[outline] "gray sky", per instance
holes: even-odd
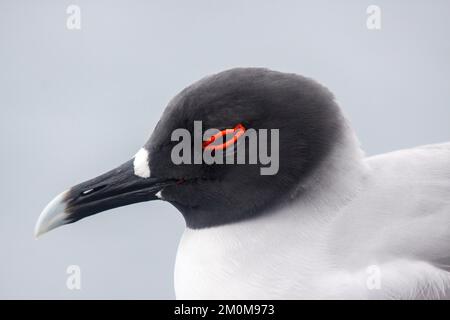
[[[55,230],[37,241],[33,240],[33,228],[40,211],[58,193],[75,184],[104,172],[131,158],[148,137],[169,99],[190,83],[206,75],[237,66],[261,66],[312,77],[329,87],[352,122],[366,152],[370,155],[406,147],[450,140],[450,26],[448,1],[309,1],[105,1],[94,0],[48,1],[0,0],[0,118],[1,170],[0,191],[2,202],[0,213],[0,298],[173,298],[173,268],[178,240],[185,226],[181,216],[170,204],[154,202],[116,209]],[[82,267],[82,290],[69,290],[66,286],[66,267],[73,264]],[[381,30],[367,30],[366,25],[366,9],[371,3],[381,7]],[[68,30],[66,9],[71,3],[81,7],[81,30]]]

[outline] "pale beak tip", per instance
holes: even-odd
[[[36,240],[42,235],[49,231],[67,223],[67,213],[65,212],[66,206],[64,200],[68,191],[64,191],[55,197],[44,209],[40,215],[34,229],[34,236]]]
[[[34,234],[34,239],[37,240],[40,238],[41,234],[38,230],[37,231],[35,227]]]
[[[44,228],[40,225],[37,223],[34,230],[34,239],[37,240],[45,233],[46,233],[45,228]]]

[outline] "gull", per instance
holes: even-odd
[[[150,138],[132,159],[115,169],[64,191],[48,204],[39,217],[35,230],[36,237],[56,228],[113,208],[151,200],[167,201],[180,211],[187,223],[179,245],[175,266],[175,291],[178,299],[446,299],[450,291],[450,143],[435,144],[366,157],[350,124],[330,91],[310,78],[261,68],[235,68],[206,77],[184,89],[170,101]],[[177,129],[185,129],[194,136],[194,121],[202,121],[203,127],[231,133],[231,141],[214,147],[216,151],[230,148],[247,138],[232,128],[279,130],[279,169],[274,175],[261,174],[262,163],[228,164],[173,163],[173,151],[178,142],[173,140],[172,133]]]

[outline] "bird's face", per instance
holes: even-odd
[[[73,187],[58,196],[44,209],[36,227],[37,235],[57,227],[109,209],[138,202],[161,199],[171,203],[180,210],[189,228],[202,228],[226,224],[252,218],[268,211],[267,209],[289,200],[294,189],[298,190],[304,180],[327,155],[340,136],[340,113],[330,93],[324,88],[310,80],[299,76],[260,69],[233,69],[204,79],[185,89],[170,102],[150,138],[133,159],[102,175]],[[223,159],[222,163],[212,163],[205,161],[205,153]],[[243,153],[243,163],[237,161],[239,151]],[[234,159],[234,164],[226,163],[230,158]],[[207,129],[217,129],[208,135]]]

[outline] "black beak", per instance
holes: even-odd
[[[144,178],[136,175],[134,171],[133,160],[130,160],[117,168],[88,181],[79,184],[60,194],[52,200],[42,212],[35,227],[35,235],[36,237],[62,225],[72,223],[89,216],[111,209],[135,203],[159,199],[157,195],[165,186],[176,184],[176,180],[170,180],[153,177]]]

